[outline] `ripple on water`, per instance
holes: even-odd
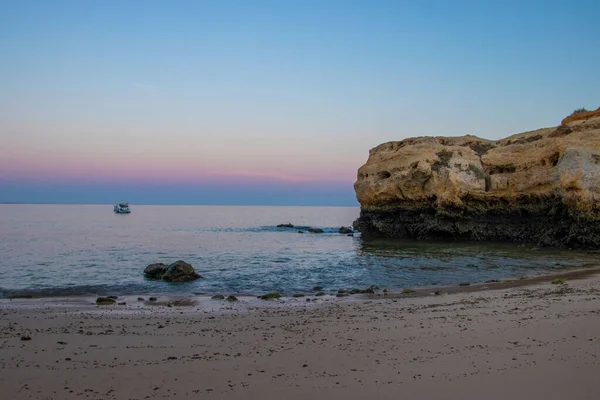
[[[76,207],[47,207],[44,213],[0,213],[0,253],[4,255],[1,267],[0,297],[20,291],[31,291],[48,295],[164,293],[172,294],[215,293],[256,294],[275,291],[311,293],[314,286],[323,286],[327,291],[353,287],[362,288],[373,284],[391,289],[435,285],[455,285],[461,282],[479,282],[548,273],[563,268],[580,266],[597,261],[598,255],[545,249],[534,251],[531,247],[506,244],[429,243],[386,239],[366,241],[336,233],[340,226],[348,226],[358,215],[358,208],[312,207],[180,207],[165,208],[152,206],[136,207],[133,213],[110,224],[106,223],[107,214],[103,206],[88,206],[83,210]],[[146,280],[141,272],[147,264],[158,262],[169,263],[182,258],[195,267],[204,279],[182,284]],[[296,233],[311,226],[323,228],[324,234]],[[277,223],[297,222],[299,226],[292,228],[277,228]],[[65,219],[65,213],[79,214]],[[29,221],[34,214],[38,220]],[[19,231],[17,236],[8,232]]]

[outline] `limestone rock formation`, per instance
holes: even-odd
[[[370,151],[368,161],[359,169],[355,189],[357,198],[361,205],[361,215],[354,225],[364,237],[375,236],[426,239],[449,239],[523,242],[546,246],[600,248],[600,115],[596,112],[589,112],[559,126],[514,135],[498,141],[491,141],[468,135],[463,137],[420,137],[382,144]]]

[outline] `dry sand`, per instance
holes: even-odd
[[[0,399],[286,399],[334,398],[355,399],[592,399],[600,399],[600,276],[594,275],[562,285],[538,282],[529,286],[413,298],[344,299],[306,303],[304,299],[258,306],[255,298],[230,304],[205,299],[193,307],[146,306],[129,298],[126,306],[96,306],[84,299],[66,301],[26,300],[0,302]],[[20,340],[26,333],[32,340]]]

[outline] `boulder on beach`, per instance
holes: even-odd
[[[99,305],[111,305],[116,303],[116,300],[110,297],[98,297],[96,301],[96,304]]]
[[[168,282],[185,282],[195,280],[202,277],[198,274],[197,274],[192,266],[184,261],[180,260],[168,265],[162,263],[152,264],[148,266],[144,269],[144,274],[151,279],[161,279]]]
[[[281,296],[281,294],[280,294],[276,292],[272,293],[269,293],[258,297],[261,299],[264,300],[272,300],[279,299]]]

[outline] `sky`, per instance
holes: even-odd
[[[126,1],[0,0],[0,202],[108,204],[126,200],[133,204],[358,205],[353,188],[358,168],[367,160],[369,150],[381,143],[416,136],[453,136],[471,134],[494,140],[523,131],[556,125],[575,108],[600,106],[600,53],[595,49],[600,32],[598,1],[428,1],[339,0],[221,1]]]

